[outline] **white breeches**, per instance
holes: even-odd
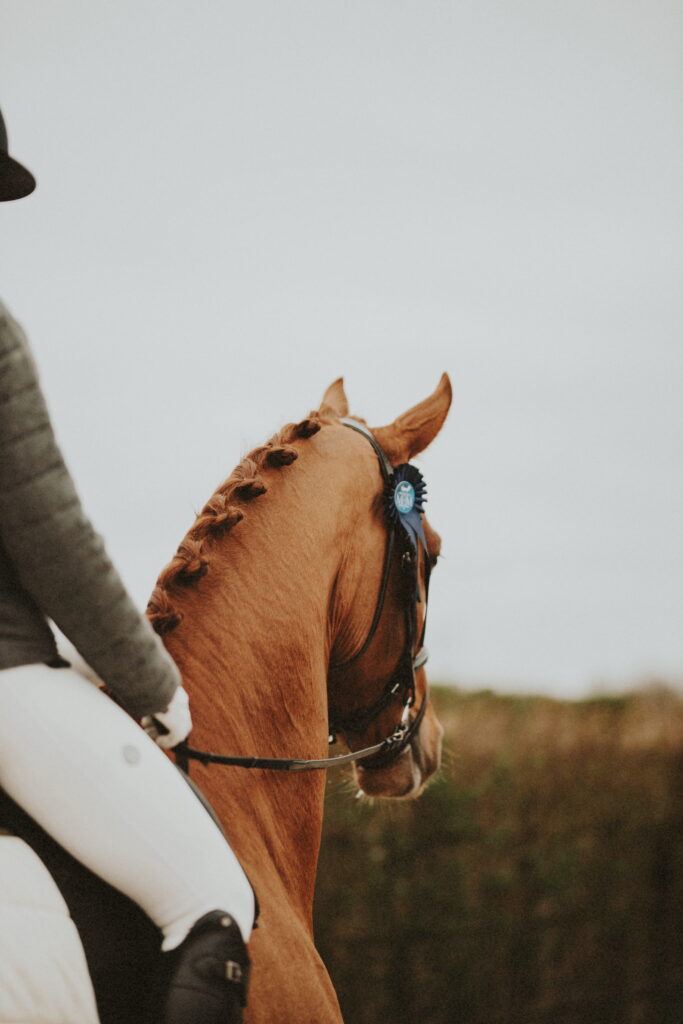
[[[254,899],[250,884],[223,835],[163,752],[122,709],[72,669],[54,669],[38,664],[0,671],[0,786],[77,859],[140,906],[164,934],[163,949],[178,946],[196,920],[210,910],[223,909],[233,916],[247,942],[253,925]]]

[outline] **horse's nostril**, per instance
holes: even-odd
[[[427,781],[440,767],[443,730],[440,730],[433,743],[428,745],[415,741],[411,746],[411,751],[415,763],[421,772],[423,781]]]

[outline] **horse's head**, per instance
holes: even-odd
[[[325,394],[320,412],[340,422],[339,443],[353,468],[353,510],[340,552],[339,569],[330,608],[330,666],[328,682],[331,727],[355,751],[394,736],[393,747],[355,765],[358,788],[369,796],[417,797],[440,763],[442,728],[429,702],[423,644],[429,575],[440,553],[440,538],[426,520],[412,513],[411,522],[423,526],[413,538],[395,509],[393,524],[386,508],[396,482],[391,472],[424,450],[442,428],[451,402],[451,386],[445,373],[433,394],[386,426],[369,431],[362,422],[348,419],[348,407],[341,380],[334,383]],[[419,492],[419,477],[412,478]]]

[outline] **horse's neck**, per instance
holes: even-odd
[[[312,552],[310,532],[285,502],[264,502],[259,506],[255,502],[242,531],[215,545],[210,554],[210,571],[197,587],[188,589],[182,600],[183,622],[167,639],[167,646],[178,664],[191,697],[194,724],[192,745],[217,752],[260,756],[320,758],[327,750],[327,609],[333,569],[333,549]],[[325,778],[322,772],[282,773],[215,766],[193,771],[216,808],[233,847],[259,889],[259,874],[273,869],[305,917],[310,915],[321,829]],[[264,888],[273,878],[260,881]]]

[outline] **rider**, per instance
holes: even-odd
[[[192,728],[188,700],[175,665],[148,624],[134,606],[83,510],[55,440],[28,346],[22,330],[0,302],[0,786],[73,855],[102,878],[137,902],[162,932],[167,982],[164,1024],[227,1024],[241,1021],[248,966],[246,948],[255,916],[253,891],[235,855],[195,795],[159,747],[171,747],[183,740]],[[4,121],[0,112],[0,202],[28,196],[36,186],[32,174],[9,155]],[[54,621],[110,689],[125,711],[59,658],[48,618]],[[141,719],[158,746],[126,713]]]

